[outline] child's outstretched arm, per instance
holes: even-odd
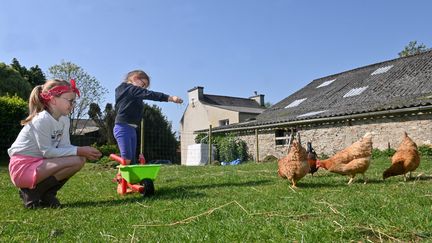
[[[180,97],[174,96],[169,96],[168,99],[169,102],[172,102],[180,104],[184,102],[183,101]]]

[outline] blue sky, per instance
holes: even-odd
[[[138,69],[146,71],[152,78],[151,89],[182,97],[187,101],[187,91],[196,86],[203,86],[205,93],[249,98],[256,91],[265,95],[265,100],[274,104],[301,88],[314,79],[394,58],[412,39],[432,48],[432,14],[432,1],[370,0],[355,1],[337,0],[318,1],[262,0],[181,0],[138,0],[118,1],[96,0],[0,0],[0,61],[10,65],[12,58],[17,58],[21,64],[27,67],[39,65],[45,73],[50,66],[58,64],[63,60],[72,62],[80,66],[89,74],[95,77],[109,92],[105,98],[106,102],[114,103],[114,90],[129,70]],[[181,106],[171,103],[158,103],[176,131],[186,105]]]

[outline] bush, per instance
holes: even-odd
[[[216,147],[215,156],[220,161],[230,162],[236,159],[243,161],[247,160],[248,158],[247,146],[245,142],[232,134],[224,135],[220,134],[216,134],[211,136],[211,143]],[[207,134],[203,133],[198,135],[194,138],[196,143],[208,143],[208,139]]]
[[[0,154],[5,155],[6,151],[14,141],[22,128],[19,122],[26,117],[28,113],[27,103],[21,98],[17,96],[4,96],[0,98],[0,133],[2,137],[0,145]]]
[[[422,145],[418,147],[418,150],[421,156],[428,157],[432,157],[432,147],[430,147],[427,145]]]
[[[241,161],[245,161],[247,158],[247,147],[246,143],[242,140],[238,138],[229,135],[229,136],[225,137],[220,140],[219,149],[219,156],[221,161],[225,161],[228,162],[232,161],[236,159],[240,159]]]
[[[120,152],[118,146],[114,144],[97,146],[98,145],[94,144],[92,146],[98,149],[102,154],[102,156],[108,156],[108,158],[110,154],[119,154]]]
[[[194,140],[196,144],[204,143],[208,143],[208,135],[205,133],[201,133],[197,135]],[[213,140],[212,138],[212,142],[214,142]]]
[[[396,151],[395,149],[391,148],[383,150],[381,150],[374,148],[372,151],[372,157],[373,159],[380,158],[388,158],[393,156]]]

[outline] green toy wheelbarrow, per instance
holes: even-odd
[[[111,154],[110,158],[120,163],[117,167],[119,169],[119,173],[117,174],[115,180],[118,184],[117,190],[118,194],[123,195],[130,193],[138,192],[145,196],[149,196],[153,195],[155,191],[153,182],[156,178],[160,169],[160,165],[156,164],[148,165],[143,164],[135,165],[127,165],[125,160],[119,156],[115,154]]]

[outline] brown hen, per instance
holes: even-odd
[[[409,171],[409,176],[411,179],[411,172],[417,169],[420,163],[420,158],[416,143],[408,136],[405,131],[404,136],[402,143],[399,146],[396,152],[393,156],[391,160],[392,164],[390,168],[389,168],[383,172],[383,179],[393,176],[404,175],[404,180],[407,181],[406,175]]]
[[[317,164],[318,168],[323,168],[331,172],[343,175],[348,175],[350,178],[348,184],[351,184],[357,174],[362,174],[364,179],[364,183],[367,184],[367,179],[365,173],[369,167],[371,158],[372,150],[372,133],[367,133],[364,137],[359,140],[348,147],[340,151],[330,158],[325,160],[317,160]]]
[[[287,156],[282,158],[278,160],[278,175],[283,178],[287,178],[292,184],[292,187],[295,188],[296,187],[296,183],[308,173],[310,169],[309,165],[307,161],[307,157],[306,150],[301,146],[300,141],[294,140]]]

